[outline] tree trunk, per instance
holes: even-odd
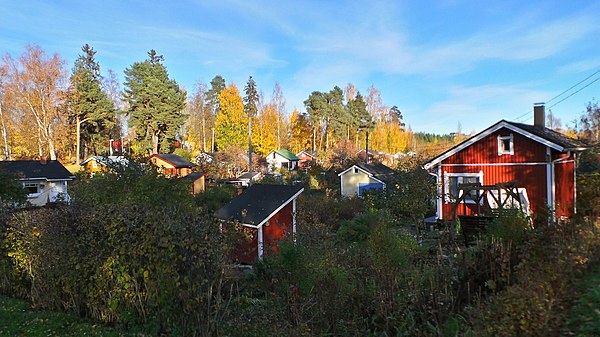
[[[206,119],[203,112],[202,121],[202,125],[203,143],[203,152],[206,152]]]
[[[80,153],[81,145],[80,141],[81,123],[79,115],[77,115],[76,120],[76,164],[79,165],[80,163],[80,158],[81,160]]]
[[[316,150],[316,128],[313,127],[313,134],[312,151],[315,152]]]
[[[44,155],[43,148],[43,144],[41,131],[38,127],[38,146],[39,158],[42,159]]]
[[[152,138],[152,144],[153,148],[152,149],[153,152],[151,153],[155,154],[159,153],[159,137],[158,135],[153,133]]]
[[[281,148],[280,137],[280,119],[278,114],[277,119],[277,149],[279,149]],[[279,111],[278,112],[279,114]]]
[[[248,115],[248,140],[249,144],[248,151],[248,157],[249,163],[248,161],[249,167],[249,186],[253,185],[252,184],[252,117]]]
[[[8,146],[7,135],[7,130],[4,118],[4,116],[2,108],[2,104],[0,102],[0,118],[2,129],[2,135],[4,146],[4,154],[5,160],[10,160],[10,154]]]
[[[50,125],[48,125],[48,127],[46,131],[46,136],[48,144],[48,148],[50,157],[50,160],[56,160],[57,158],[56,154],[54,141],[53,137],[53,133],[52,129]]]

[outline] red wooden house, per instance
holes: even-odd
[[[549,210],[554,210],[554,217],[567,218],[575,214],[576,188],[575,165],[580,152],[586,150],[586,145],[580,141],[565,136],[544,126],[545,116],[543,105],[536,105],[534,109],[534,126],[502,120],[429,161],[425,166],[436,178],[438,186],[437,219],[451,220],[453,216],[454,203],[459,196],[461,184],[479,183],[483,185],[493,185],[512,181],[517,188],[525,189],[530,209],[532,214],[544,214]],[[464,200],[458,210],[463,215],[475,215],[478,204],[471,200]]]
[[[312,151],[304,150],[295,155],[299,158],[300,158],[299,165],[300,168],[307,168],[311,166],[312,161],[316,160],[315,159],[315,153]]]
[[[245,239],[239,243],[234,252],[234,258],[238,263],[247,264],[252,264],[264,255],[277,250],[277,243],[290,235],[296,235],[296,199],[305,189],[300,186],[294,186],[263,184],[254,184],[243,193],[234,198],[231,202],[217,211],[215,215],[220,219],[235,222],[241,225],[245,235]]]
[[[193,167],[197,165],[192,163],[180,156],[175,154],[152,154],[149,158],[152,163],[157,166],[160,173],[166,176],[171,177],[183,177],[189,175],[192,171]]]

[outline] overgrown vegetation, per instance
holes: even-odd
[[[67,310],[101,321],[140,327],[152,335],[198,336],[282,336],[286,335],[345,336],[549,336],[565,330],[566,315],[572,288],[582,270],[599,256],[598,222],[587,212],[570,222],[531,227],[529,220],[517,212],[507,212],[488,227],[472,247],[452,245],[448,229],[416,231],[415,219],[429,213],[428,189],[411,187],[414,182],[426,187],[430,177],[407,166],[396,183],[389,185],[389,191],[364,198],[340,198],[335,190],[327,188],[327,177],[286,175],[282,178],[290,183],[300,180],[323,188],[305,191],[297,206],[298,234],[295,242],[283,242],[277,254],[267,255],[246,277],[229,271],[227,254],[235,233],[222,233],[211,214],[233,196],[233,189],[214,189],[193,198],[185,186],[149,171],[124,170],[91,177],[82,177],[72,189],[73,206],[21,210],[5,215],[0,224],[0,292],[29,300],[35,308]],[[592,181],[577,190],[582,196],[599,189]],[[595,303],[594,295],[579,304]]]

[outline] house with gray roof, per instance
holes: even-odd
[[[379,163],[372,163],[368,164],[364,163],[358,163],[351,166],[337,175],[340,177],[340,194],[345,197],[360,196],[366,191],[376,189],[384,189],[387,183],[393,179],[396,172],[386,165]]]
[[[254,184],[245,191],[215,213],[216,217],[229,223],[237,224],[241,226],[239,230],[245,233],[235,249],[233,256],[238,263],[247,264],[252,264],[264,255],[278,250],[277,243],[289,236],[293,239],[296,232],[296,199],[304,191],[303,187],[298,185],[294,186],[267,184]]]

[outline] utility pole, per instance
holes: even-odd
[[[369,149],[368,145],[369,141],[369,132],[367,128],[366,131],[366,151],[366,163],[369,164]]]
[[[251,122],[252,116],[248,115],[248,137],[249,147],[248,151],[249,169],[249,186],[253,185],[252,184],[252,136],[252,132],[251,127],[252,123]]]

